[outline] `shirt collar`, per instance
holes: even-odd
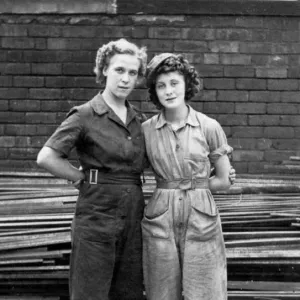
[[[187,106],[189,110],[188,115],[185,122],[184,126],[189,125],[195,127],[200,125],[199,121],[197,119],[196,115],[196,111],[189,105],[187,105]],[[163,110],[158,116],[158,120],[155,128],[158,129],[159,129],[168,124],[167,119],[166,121],[165,116]]]
[[[105,101],[100,91],[91,101],[91,105],[94,110],[98,115],[102,115],[109,112],[112,112],[112,110],[109,106]],[[133,119],[137,114],[137,113],[131,104],[130,104],[126,99],[125,104],[128,109],[128,121]]]

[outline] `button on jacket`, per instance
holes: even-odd
[[[230,153],[232,149],[227,143],[225,134],[218,122],[195,110],[189,106],[189,113],[184,125],[175,131],[167,122],[162,112],[143,123],[143,128],[148,158],[155,174],[157,186],[152,197],[146,207],[142,221],[144,273],[147,299],[152,300],[180,300],[183,291],[185,300],[225,300],[227,291],[226,266],[225,249],[218,210],[208,186],[211,167],[220,156]]]
[[[72,249],[70,265],[70,300],[123,300],[143,299],[142,274],[142,247],[140,222],[143,214],[144,202],[140,181],[140,175],[146,162],[144,141],[141,128],[141,124],[146,118],[126,101],[127,111],[126,126],[106,103],[100,93],[90,101],[71,110],[67,118],[44,145],[59,151],[66,158],[75,146],[82,169],[88,174],[88,169],[97,169],[101,175],[102,181],[97,184],[91,184],[87,181],[81,185],[72,227]],[[138,179],[133,182],[132,178]]]

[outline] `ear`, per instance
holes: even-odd
[[[107,70],[108,68],[109,67],[105,66],[102,71],[102,73],[106,78],[107,74]]]

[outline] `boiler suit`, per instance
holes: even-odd
[[[227,143],[225,134],[218,122],[195,110],[189,106],[189,113],[184,126],[174,131],[165,119],[163,112],[151,118],[142,125],[145,137],[146,149],[149,161],[155,174],[157,186],[152,197],[146,207],[142,221],[143,241],[143,265],[147,300],[182,300],[182,291],[185,300],[227,300],[227,276],[225,250],[219,214],[212,195],[208,187],[208,182],[211,166],[220,156],[227,154],[233,150]]]
[[[81,185],[72,227],[72,249],[70,265],[70,300],[139,300],[143,299],[142,264],[142,247],[140,223],[144,207],[144,202],[140,177],[145,161],[145,148],[141,125],[145,117],[138,112],[126,100],[127,110],[127,119],[126,126],[105,102],[100,93],[90,101],[71,110],[67,118],[50,138],[45,145],[58,151],[67,157],[72,147],[76,148],[80,163],[86,176],[85,182]]]

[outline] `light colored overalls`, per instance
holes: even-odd
[[[144,131],[148,158],[153,168],[158,186],[145,209],[142,222],[143,242],[143,266],[147,300],[180,300],[184,294],[184,300],[227,300],[227,276],[225,250],[219,214],[212,195],[208,187],[208,179],[210,174],[211,164],[221,156],[231,152],[232,148],[228,146],[225,134],[218,122],[195,110],[189,106],[189,114],[184,126],[174,132],[162,113],[153,117],[142,125]]]

